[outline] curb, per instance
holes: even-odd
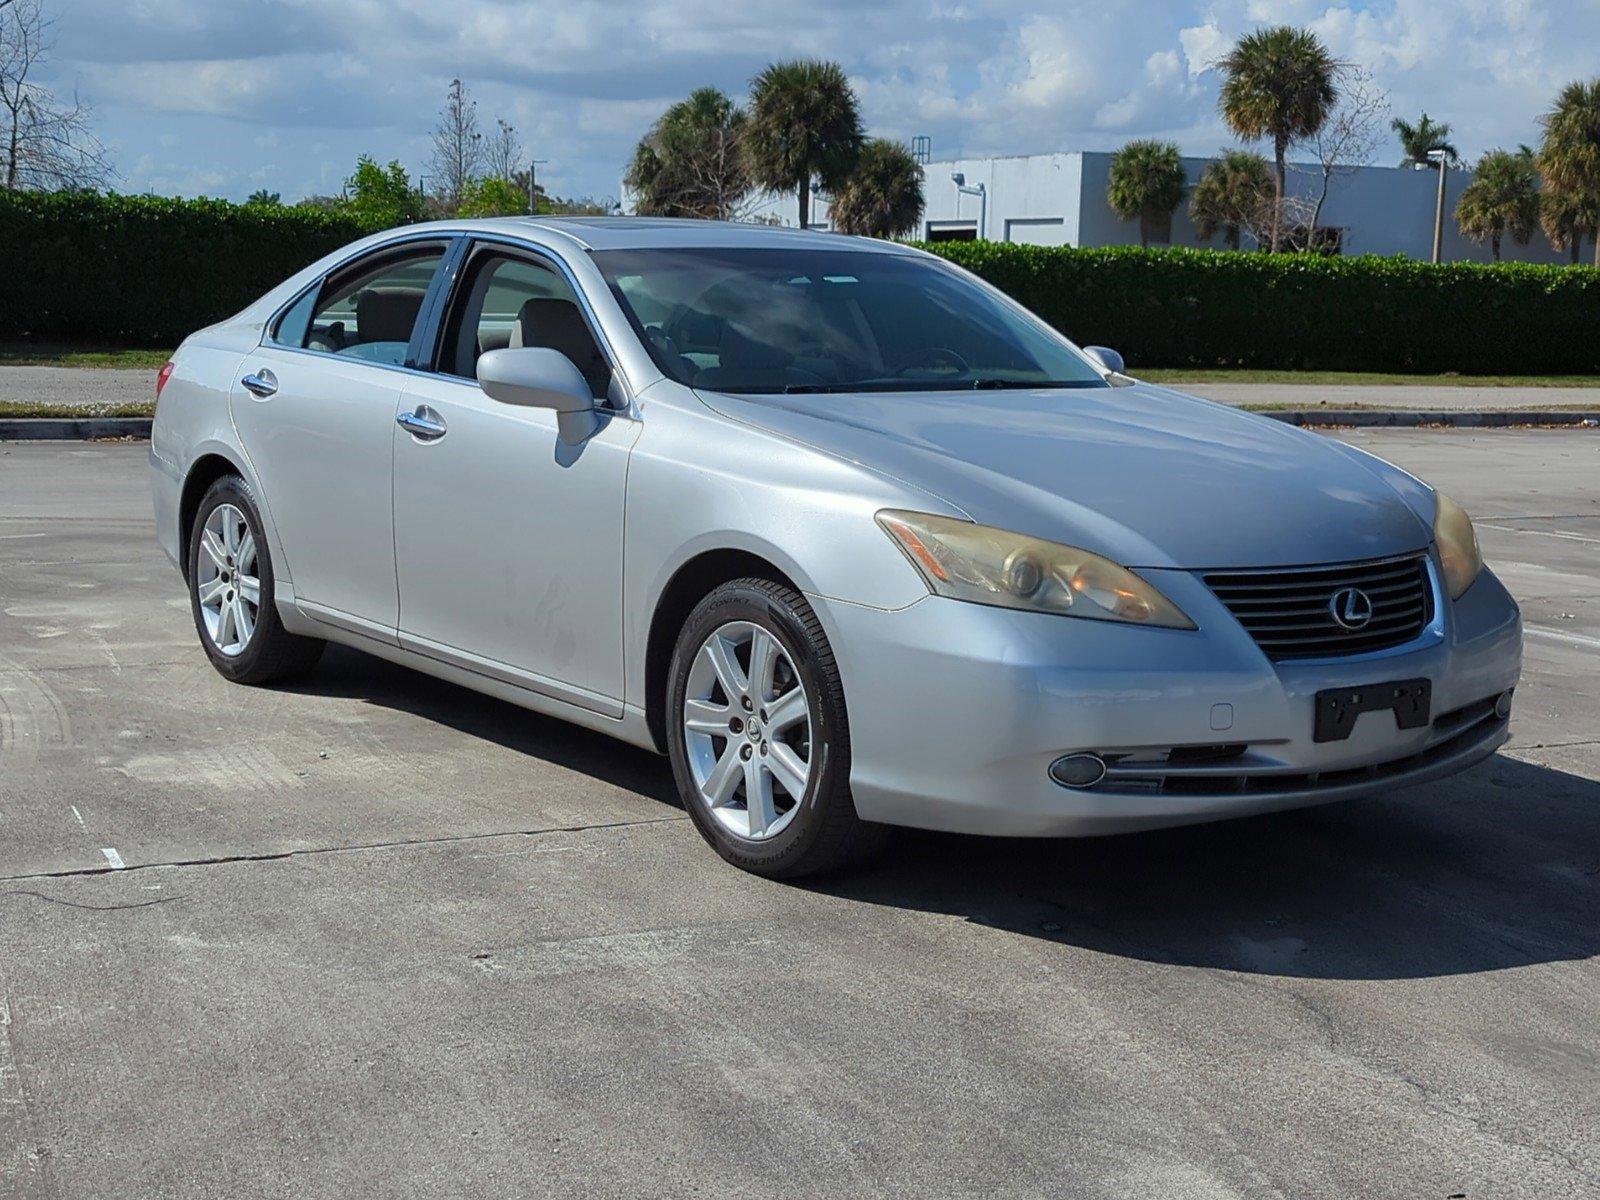
[[[1473,411],[1386,410],[1381,409],[1320,409],[1256,411],[1257,415],[1304,427],[1428,427],[1496,428],[1512,426],[1576,427],[1600,427],[1600,410],[1584,411],[1508,410]]]
[[[150,439],[153,418],[126,417],[122,418],[95,417],[91,418],[0,418],[0,441],[117,439],[121,438]]]

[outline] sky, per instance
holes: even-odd
[[[1190,154],[1211,154],[1232,141],[1216,115],[1216,60],[1239,35],[1264,24],[1288,22],[1313,28],[1339,57],[1370,69],[1398,115],[1430,114],[1451,124],[1463,155],[1538,140],[1537,118],[1562,82],[1596,74],[1600,0],[1379,0],[1334,4],[1310,0],[1218,0],[1214,2],[949,0],[619,0],[44,0],[57,25],[51,84],[91,102],[124,191],[241,198],[262,187],[288,200],[337,191],[361,152],[425,171],[429,135],[452,77],[465,81],[485,126],[503,116],[540,158],[539,180],[557,194],[614,197],[631,148],[665,106],[706,83],[742,98],[753,75],[772,60],[801,56],[836,59],[852,77],[869,133],[901,140],[929,134],[935,157],[1113,148],[1134,137],[1168,137]],[[1397,160],[1399,147],[1384,142],[1377,161]]]

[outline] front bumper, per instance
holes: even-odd
[[[1010,836],[1097,835],[1206,821],[1350,798],[1451,774],[1493,753],[1508,737],[1508,719],[1493,712],[1495,699],[1515,686],[1520,668],[1521,631],[1518,607],[1487,569],[1459,600],[1435,605],[1435,620],[1417,641],[1395,649],[1320,661],[1271,662],[1195,574],[1181,571],[1141,572],[1197,622],[1198,631],[1153,629],[984,607],[933,597],[892,612],[813,597],[840,664],[851,729],[853,792],[859,814],[866,820],[961,832]],[[1402,731],[1389,711],[1365,712],[1346,741],[1313,741],[1313,708],[1316,692],[1417,678],[1432,681],[1430,723]],[[1077,751],[1100,755],[1113,765],[1103,782],[1076,790],[1051,780],[1050,763]]]

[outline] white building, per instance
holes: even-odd
[[[1111,152],[1063,152],[1059,153],[937,161],[925,165],[925,214],[918,236],[928,240],[984,238],[1016,243],[1089,247],[1140,243],[1139,221],[1118,219],[1105,200]],[[1438,180],[1436,169],[1367,166],[1336,169],[1318,224],[1320,235],[1345,254],[1402,254],[1425,261],[1431,257]],[[1443,259],[1490,261],[1491,249],[1462,237],[1453,218],[1455,202],[1472,177],[1469,170],[1447,172]],[[1570,252],[1556,252],[1538,232],[1527,247],[1503,240],[1502,258],[1562,264],[1570,262]],[[752,217],[792,226],[798,222],[795,197],[774,195],[765,198]],[[1290,164],[1287,189],[1296,196],[1314,196],[1321,186],[1321,168],[1311,164]],[[1208,244],[1198,240],[1184,203],[1173,218],[1169,244],[1224,246],[1221,232]],[[811,227],[829,229],[826,198],[814,196]],[[1212,159],[1184,157],[1183,163],[1191,188]]]

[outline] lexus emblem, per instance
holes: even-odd
[[[1373,617],[1374,607],[1371,599],[1364,591],[1353,587],[1346,587],[1334,592],[1329,603],[1329,611],[1335,623],[1344,629],[1357,630],[1366,626]]]

